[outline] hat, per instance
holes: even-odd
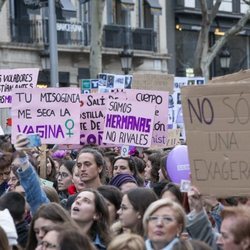
[[[6,234],[9,242],[9,245],[17,245],[17,234],[14,222],[12,217],[8,209],[4,209],[3,211],[0,211],[0,226],[2,227]]]
[[[109,185],[112,185],[118,187],[116,188],[120,188],[121,185],[125,183],[131,182],[136,184],[138,185],[137,181],[136,180],[132,175],[126,174],[119,174],[115,176],[114,176],[109,183]]]

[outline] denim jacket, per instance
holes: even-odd
[[[49,203],[49,200],[46,195],[41,186],[39,178],[35,170],[31,164],[30,164],[28,168],[24,171],[20,168],[18,168],[17,172],[20,179],[20,182],[25,191],[25,193],[26,199],[30,206],[31,212],[34,216],[34,214],[39,207],[44,203]]]

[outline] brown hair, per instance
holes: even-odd
[[[11,165],[13,158],[13,154],[11,153],[0,151],[0,170],[3,170]]]

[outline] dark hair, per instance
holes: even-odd
[[[137,188],[129,190],[126,194],[130,202],[134,209],[135,210],[140,213],[141,219],[142,220],[138,220],[138,223],[136,227],[136,232],[133,232],[142,236],[144,235],[143,230],[142,219],[145,212],[149,205],[153,202],[157,200],[157,197],[155,193],[150,189],[139,187],[141,188]]]
[[[181,240],[181,239],[176,243],[175,243],[172,249],[175,250],[212,250],[212,248],[210,246],[203,242],[198,240]]]
[[[168,191],[172,193],[177,199],[180,205],[181,204],[182,206],[183,202],[183,195],[180,190],[179,186],[178,186],[173,183],[168,183],[163,189],[161,193],[161,198],[165,192]]]
[[[67,169],[71,174],[72,176],[73,174],[73,169],[76,164],[76,162],[72,160],[66,160],[62,161],[62,162],[60,166],[61,168],[61,166],[65,166]]]
[[[118,211],[120,208],[120,206],[122,199],[123,194],[122,193],[117,187],[109,185],[104,185],[97,188],[97,189],[103,196],[106,199],[115,206],[116,211]],[[118,215],[117,216],[118,218]]]
[[[102,152],[94,148],[86,147],[82,149],[81,149],[78,154],[76,161],[77,164],[79,157],[82,153],[89,153],[93,155],[95,161],[97,166],[98,166],[98,168],[102,167],[102,171],[99,174],[100,178],[103,179],[105,170],[105,166],[106,166],[105,160],[103,156]]]
[[[10,166],[13,159],[13,154],[11,153],[0,151],[0,170],[4,170],[6,168]]]
[[[63,207],[56,203],[52,202],[50,203],[41,205],[34,215],[30,224],[30,227],[28,241],[26,248],[26,250],[34,250],[36,247],[38,242],[37,241],[36,236],[34,230],[34,225],[35,221],[39,218],[42,218],[53,221],[55,223],[62,223],[67,222],[71,223],[75,226],[75,223],[67,212],[67,211],[63,209]]]
[[[56,180],[56,168],[55,163],[53,159],[50,155],[46,155],[46,169],[47,167],[47,160],[48,158],[51,164],[51,173],[48,175],[46,175],[46,179],[53,182]]]
[[[10,248],[7,236],[5,232],[1,226],[0,227],[0,249],[3,250],[9,250]]]
[[[16,192],[9,192],[0,197],[0,210],[4,210],[6,208],[8,209],[15,222],[23,220],[23,217],[25,213],[25,199],[20,193]]]
[[[144,161],[142,161],[144,160],[136,156],[133,157],[133,158],[136,164],[137,169],[140,174],[144,173],[145,166],[146,166]]]
[[[169,176],[168,178],[168,174],[166,170],[167,157],[168,151],[167,154],[162,156],[160,160],[160,167],[162,174],[166,180],[170,181]]]
[[[158,172],[160,168],[161,162],[161,155],[158,151],[157,153],[150,154],[148,158],[148,161],[150,161],[152,166],[151,173],[152,180],[150,180],[154,183],[158,182],[159,178],[159,174]]]
[[[116,161],[122,159],[122,160],[126,160],[128,163],[129,168],[137,182],[139,186],[143,186],[144,182],[140,176],[139,175],[136,163],[136,161],[133,156],[129,156],[123,157],[124,156],[119,156],[115,158],[112,164],[113,170],[112,168],[112,173],[114,169],[114,165]]]
[[[42,188],[50,202],[54,202],[59,204],[60,202],[59,196],[55,188],[53,187],[43,185]]]
[[[92,240],[94,240],[96,236],[96,234],[98,234],[102,242],[107,246],[111,239],[110,232],[109,217],[109,213],[108,208],[103,196],[96,190],[91,188],[85,188],[82,192],[91,192],[94,194],[95,206],[96,213],[98,214],[98,220],[94,220],[94,221],[88,233],[88,234]]]

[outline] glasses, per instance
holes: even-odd
[[[70,175],[68,173],[62,172],[63,173],[58,172],[56,175],[56,178],[62,177],[60,178],[64,179],[66,178]]]
[[[154,223],[152,224],[157,224],[159,221],[164,223],[166,225],[175,221],[175,219],[171,217],[167,216],[149,216],[148,221]]]
[[[3,177],[5,175],[9,175],[11,171],[5,171],[7,172],[2,172],[0,173],[0,177]]]
[[[42,246],[42,249],[56,249],[57,247],[57,245],[55,244],[50,243],[46,241],[41,241],[38,245]]]

